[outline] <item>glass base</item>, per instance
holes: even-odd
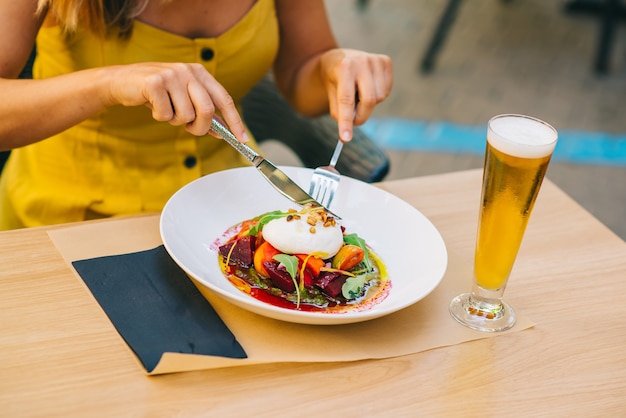
[[[516,319],[513,308],[507,303],[500,299],[483,299],[472,293],[465,293],[454,298],[450,303],[449,310],[452,317],[460,323],[470,328],[481,331],[490,332],[494,332],[503,331],[509,329],[515,325]]]

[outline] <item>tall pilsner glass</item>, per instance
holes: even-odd
[[[502,298],[511,271],[515,260],[532,210],[557,140],[557,131],[547,123],[531,117],[520,115],[500,115],[492,118],[488,123],[487,142],[483,173],[481,201],[474,264],[473,288],[471,292],[460,295],[453,299],[449,307],[451,315],[462,324],[480,331],[502,331],[512,327],[516,320],[514,310]]]

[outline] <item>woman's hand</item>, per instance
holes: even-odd
[[[222,85],[200,64],[168,63],[143,63],[115,67],[111,67],[110,98],[111,103],[129,106],[145,105],[151,109],[153,118],[158,121],[167,122],[175,126],[186,125],[186,130],[195,135],[216,134],[210,130],[212,120],[217,109],[234,135],[243,143],[248,140],[245,128],[232,98]]]
[[[368,119],[376,105],[384,100],[390,94],[393,78],[392,60],[386,55],[368,53],[356,50],[336,48],[323,53],[319,61],[321,78],[328,95],[330,115],[338,122],[340,138],[345,142],[351,140],[353,133],[353,126],[362,124]],[[358,94],[358,104],[356,99]]]

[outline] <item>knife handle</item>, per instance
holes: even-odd
[[[240,153],[249,161],[256,166],[258,160],[263,158],[252,149],[240,141],[234,136],[230,130],[223,125],[214,118],[212,121],[211,128],[214,132],[218,133],[222,138]]]

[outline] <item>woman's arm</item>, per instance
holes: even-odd
[[[229,94],[200,64],[160,63],[149,63],[95,68],[42,80],[16,80],[32,49],[41,21],[35,14],[35,0],[0,0],[0,114],[0,149],[10,149],[39,141],[64,130],[96,114],[109,106],[120,104],[127,106],[145,105],[152,109],[154,119],[176,125],[186,125],[187,130],[196,135],[203,135],[208,132],[215,110],[219,109],[233,133],[241,140],[247,140],[243,123]]]
[[[354,50],[338,48],[330,27],[323,0],[292,1],[288,0],[276,0],[277,11],[281,29],[281,45],[274,69],[278,86],[293,106],[303,114],[313,116],[328,112],[338,121],[340,137],[345,141],[350,140],[352,136],[352,126],[364,123],[371,114],[375,105],[387,97],[391,89],[393,77],[391,59],[385,55],[371,54]],[[358,107],[355,100],[358,91]]]

